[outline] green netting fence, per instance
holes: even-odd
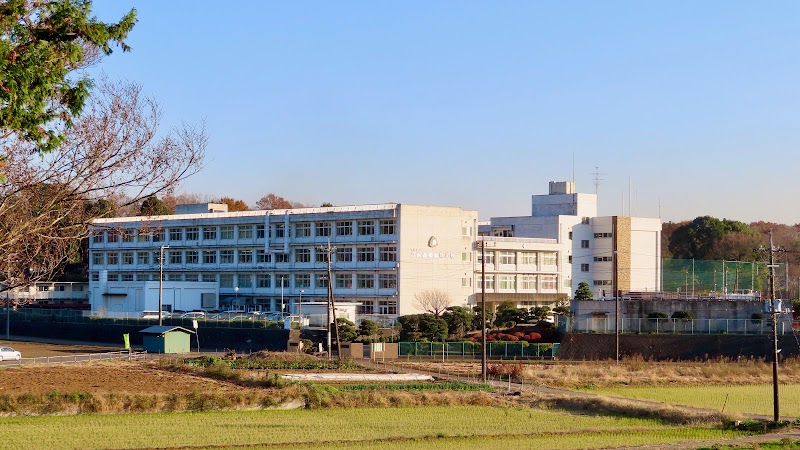
[[[451,358],[479,358],[483,355],[481,343],[473,342],[399,342],[399,357],[426,357],[446,359]],[[499,341],[497,342],[487,342],[487,357],[501,359],[512,358],[555,358],[560,343],[538,343]]]
[[[712,292],[720,293],[725,292],[731,293],[750,290],[757,291],[763,291],[767,285],[768,270],[766,262],[752,262],[709,260],[675,259],[663,259],[663,291],[700,295],[706,295]],[[775,268],[776,282],[776,288],[779,292],[785,285],[785,264],[780,264]]]

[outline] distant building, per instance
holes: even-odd
[[[89,309],[89,284],[85,282],[52,282],[40,281],[29,286],[13,289],[6,292],[0,297],[0,303],[4,302],[6,298],[21,301],[31,306],[46,308],[64,308]]]

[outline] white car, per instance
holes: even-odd
[[[0,361],[9,360],[15,360],[19,361],[21,358],[21,353],[18,351],[16,351],[9,347],[0,347]]]
[[[206,317],[206,313],[201,311],[192,311],[194,312],[189,312],[182,315],[181,318],[196,319],[205,319]]]

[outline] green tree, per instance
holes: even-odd
[[[574,299],[578,301],[585,300],[592,300],[593,294],[587,282],[580,282],[577,289],[576,288]]]
[[[448,334],[448,329],[447,322],[444,320],[431,314],[423,314],[419,323],[419,329],[422,336],[424,338],[431,341],[437,341],[444,340]]]
[[[557,306],[553,308],[553,313],[559,315],[567,315],[570,313],[570,309],[569,305],[565,302],[560,300],[557,304]]]
[[[151,195],[145,199],[142,203],[140,210],[140,216],[146,216],[169,215],[175,213],[169,209],[164,202],[154,195]]]
[[[745,223],[725,219],[721,220],[708,216],[701,216],[674,229],[670,237],[669,250],[674,258],[685,259],[712,259],[716,258],[725,259],[732,256],[736,258],[752,254],[754,240],[750,239],[757,237],[757,232]],[[725,240],[723,238],[730,233],[734,235]]]
[[[131,49],[124,41],[136,22],[136,11],[132,9],[116,23],[98,22],[91,14],[91,0],[6,0],[0,4],[0,106],[0,140],[13,136],[34,143],[40,151],[52,151],[66,139],[62,128],[71,126],[84,107],[92,84],[89,78],[75,76],[76,71],[95,60],[100,53],[112,54],[111,44],[118,44],[125,52]]]
[[[338,335],[342,342],[352,342],[358,336],[355,326],[353,322],[345,318],[340,317],[336,319],[336,323],[338,328]]]
[[[321,204],[320,207],[331,207],[335,206],[333,204],[328,202],[325,202]]]
[[[538,323],[545,322],[547,321],[551,314],[551,309],[547,306],[536,306],[530,308],[528,317],[529,321],[534,321]]]
[[[359,335],[371,337],[377,335],[380,329],[378,323],[374,321],[365,319],[361,321],[359,328]]]
[[[474,329],[475,313],[466,307],[458,306],[453,306],[448,308],[442,313],[442,318],[447,324],[449,332],[453,335],[459,337]]]

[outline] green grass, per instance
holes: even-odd
[[[650,400],[679,405],[683,405],[713,409],[718,411],[731,412],[771,416],[773,412],[773,393],[771,384],[760,384],[758,385],[720,385],[686,386],[630,387],[618,387],[591,389],[586,391],[589,392],[630,398]],[[800,384],[784,384],[779,386],[780,412],[782,416],[800,417]]]
[[[575,415],[562,412],[523,408],[475,407],[412,407],[408,408],[379,408],[185,413],[13,417],[3,418],[0,430],[0,449],[23,448],[52,449],[59,448],[138,448],[171,447],[191,448],[248,446],[254,448],[343,448],[376,449],[381,448],[442,449],[453,448],[458,450],[495,448],[511,445],[523,448],[595,448],[653,443],[731,438],[743,434],[738,432],[670,425],[659,421],[616,417]]]

